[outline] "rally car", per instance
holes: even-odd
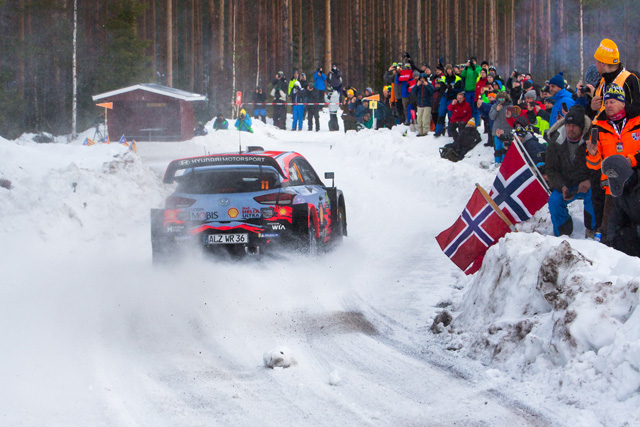
[[[219,154],[173,160],[168,166],[163,179],[166,184],[177,182],[177,189],[166,199],[164,209],[151,209],[151,233],[153,262],[171,261],[185,246],[197,246],[213,252],[223,249],[232,254],[258,254],[271,247],[287,246],[312,253],[341,241],[347,234],[347,221],[344,194],[333,185],[334,173],[325,173],[325,178],[333,180],[331,187],[325,185],[305,158],[296,152],[265,151],[260,147],[249,147],[246,152]]]

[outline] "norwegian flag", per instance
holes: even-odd
[[[461,215],[452,226],[438,235],[436,239],[444,253],[462,270],[467,274],[473,274],[481,266],[481,259],[489,248],[507,233],[510,229],[489,204],[477,188],[476,189]],[[479,257],[480,263],[474,263]],[[473,264],[472,268],[468,268]]]
[[[462,214],[451,227],[439,234],[436,239],[444,253],[466,274],[472,274],[480,269],[485,252],[510,230],[509,226],[502,220],[480,192],[476,189]],[[538,179],[528,164],[518,143],[513,143],[508,151],[495,179],[490,195],[496,204],[512,223],[522,222],[530,218],[548,202],[548,194],[544,186]]]
[[[520,143],[514,142],[507,152],[491,189],[490,196],[510,220],[513,223],[523,222],[530,218],[548,202],[548,192],[526,161]]]

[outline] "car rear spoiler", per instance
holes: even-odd
[[[169,184],[174,182],[176,173],[178,170],[209,166],[226,165],[248,165],[269,166],[274,168],[280,175],[284,176],[283,172],[275,159],[267,156],[260,156],[248,154],[226,154],[224,155],[215,155],[187,158],[174,160],[168,166],[163,179],[163,183]]]

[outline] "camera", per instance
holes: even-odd
[[[584,85],[578,89],[581,93],[586,94],[590,93],[591,91],[591,90],[588,86]]]

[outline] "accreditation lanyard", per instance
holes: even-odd
[[[622,122],[620,127],[620,131],[618,129],[616,125],[613,121],[609,121],[610,125],[611,124],[614,131],[618,137],[618,140],[616,144],[616,150],[619,154],[623,152],[623,144],[621,138],[621,134],[620,132],[625,127],[627,119],[625,118]]]

